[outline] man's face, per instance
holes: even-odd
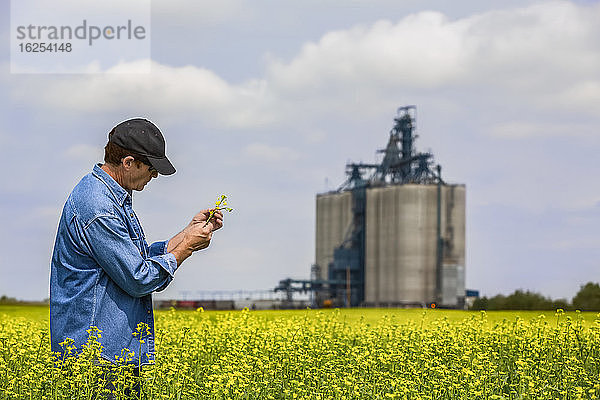
[[[146,184],[153,178],[157,177],[158,175],[157,171],[153,169],[149,166],[137,160],[134,160],[130,163],[129,168],[126,168],[126,173],[124,181],[125,186],[126,189],[139,191],[143,190]]]

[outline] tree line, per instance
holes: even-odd
[[[476,299],[470,308],[472,310],[554,310],[558,309],[569,310],[592,311],[600,311],[600,285],[597,283],[589,282],[579,288],[580,289],[570,302],[563,298],[554,300],[539,293],[528,291],[524,291],[520,289],[511,294],[506,296],[501,294],[489,298],[484,296]]]
[[[0,296],[0,305],[44,305],[49,304],[49,299],[47,299],[40,301],[28,301],[20,300],[16,298],[12,297],[9,297],[5,295],[1,295],[3,296]]]

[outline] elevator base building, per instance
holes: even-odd
[[[462,308],[464,304],[465,287],[465,185],[442,185],[441,190],[441,234],[442,238],[441,287],[441,298],[436,297],[438,244],[437,230],[437,185],[406,184],[402,185],[390,185],[366,189],[364,276],[364,297],[360,305],[371,306],[426,306],[436,303],[441,306]],[[334,252],[340,245],[351,228],[353,219],[351,190],[346,192],[319,194],[316,201],[316,266],[327,266],[327,277],[331,268],[335,268]],[[352,271],[357,271],[360,265],[346,265]],[[345,300],[347,293],[342,293],[341,299]],[[347,284],[340,287],[345,292]]]

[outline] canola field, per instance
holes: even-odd
[[[348,310],[257,311],[214,312],[192,311],[165,311],[156,313],[157,364],[143,368],[141,376],[135,378],[127,367],[114,368],[115,389],[114,398],[123,398],[131,382],[141,382],[141,398],[150,399],[513,399],[596,399],[600,394],[600,315],[593,313],[503,312],[476,312],[428,310],[354,309]],[[58,363],[49,350],[48,325],[48,309],[44,307],[0,307],[0,399],[101,399],[105,375],[95,361],[99,347],[97,331],[90,330],[90,341],[81,355]]]

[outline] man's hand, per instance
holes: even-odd
[[[205,248],[209,246],[212,235],[213,226],[210,222],[206,225],[206,217],[202,220],[198,219],[193,220],[178,236],[182,237],[180,241],[171,249],[169,245],[168,251],[174,255],[179,266],[180,264],[194,252]]]
[[[189,224],[180,233],[170,240],[167,251],[172,253],[175,257],[179,265],[194,252],[208,247],[212,236],[212,232],[219,229],[223,226],[223,216],[220,210],[215,211],[211,219],[207,221],[211,213],[212,209],[206,209],[201,211],[193,217]]]
[[[194,224],[199,223],[206,224],[210,214],[214,209],[205,209],[196,214],[191,221],[188,226],[189,227]],[[223,216],[222,211],[218,210],[214,212],[212,217],[208,223],[213,225],[212,231],[215,231],[219,229],[223,226]]]
[[[206,225],[206,219],[193,221],[185,228],[184,233],[184,237],[183,241],[192,252],[203,249],[209,246],[212,236],[213,226],[210,222]]]

